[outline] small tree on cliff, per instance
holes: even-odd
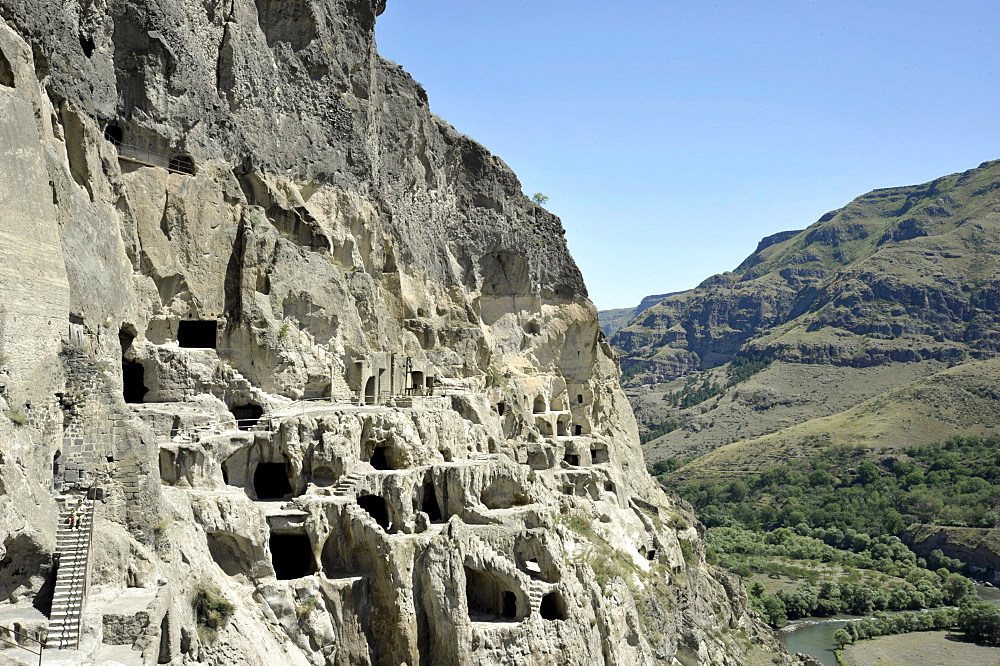
[[[549,197],[540,192],[536,192],[531,198],[533,202],[543,207],[549,199]]]

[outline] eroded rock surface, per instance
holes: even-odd
[[[88,601],[80,649],[68,657],[72,663],[354,664],[733,664],[790,659],[748,610],[741,584],[705,564],[700,528],[689,510],[663,494],[645,472],[634,419],[618,383],[618,369],[556,218],[527,199],[504,162],[430,113],[423,88],[376,53],[372,29],[385,4],[373,0],[189,2],[3,2],[0,6],[0,325],[0,606],[15,614],[51,603],[58,496],[92,489],[99,498]]]

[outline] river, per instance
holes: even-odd
[[[826,666],[837,666],[834,650],[837,646],[833,638],[834,633],[852,619],[861,619],[841,616],[836,618],[795,621],[777,632],[777,636],[791,653],[801,652],[814,657]],[[1000,589],[981,586],[977,586],[977,594],[983,599],[1000,606]]]

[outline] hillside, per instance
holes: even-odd
[[[621,355],[625,386],[645,433],[646,451],[651,460],[695,457],[724,446],[711,456],[691,464],[690,474],[755,465],[762,451],[775,456],[779,440],[795,456],[806,450],[801,441],[847,440],[867,446],[904,446],[943,434],[982,431],[988,425],[921,401],[933,392],[936,406],[971,399],[979,410],[992,410],[995,398],[990,386],[1000,333],[1000,162],[988,162],[974,169],[915,186],[875,190],[824,216],[806,229],[771,235],[733,271],[710,277],[693,290],[671,295],[643,312],[613,336],[612,345]],[[965,382],[981,391],[974,396],[963,394]],[[871,411],[875,399],[885,402],[884,409]]]

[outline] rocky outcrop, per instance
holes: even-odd
[[[769,633],[748,611],[741,585],[705,564],[703,538],[689,509],[664,495],[644,471],[635,422],[618,382],[618,369],[556,218],[527,199],[504,162],[430,113],[423,88],[376,53],[372,28],[385,3],[372,0],[65,3],[14,0],[0,4],[0,291],[0,604],[24,626],[44,626],[55,570],[56,494],[90,493],[97,501],[90,593],[75,663],[354,664],[743,663],[750,652],[788,661]]]
[[[672,295],[641,314],[615,334],[611,344],[622,353],[622,368],[638,385],[660,382],[723,364],[740,351],[745,355],[802,363],[862,367],[931,360],[951,362],[996,356],[1000,316],[996,298],[1000,283],[994,262],[987,259],[1000,240],[994,211],[1000,179],[1000,162],[987,162],[977,168],[917,186],[875,190],[826,215],[804,231],[779,233],[763,239],[754,253],[732,272],[713,276],[693,290]]]

